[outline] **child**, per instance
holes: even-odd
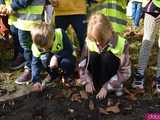
[[[130,64],[128,46],[127,41],[123,38],[119,36],[115,33],[113,31],[110,23],[107,17],[102,14],[98,13],[96,13],[91,16],[89,20],[87,32],[86,45],[83,52],[82,56],[82,60],[79,65],[80,69],[80,76],[81,84],[85,86],[85,88],[86,92],[91,93],[92,93],[96,90],[100,90],[96,96],[97,99],[104,99],[107,95],[108,91],[113,90],[115,90],[122,87],[122,82],[126,80],[130,77],[131,72],[131,68]]]
[[[32,63],[32,77],[33,87],[35,91],[41,91],[42,89],[42,85],[40,79],[40,72],[42,68],[42,66],[44,67],[52,79],[56,79],[58,76],[58,69],[60,69],[63,71],[64,79],[69,82],[70,79],[71,81],[71,75],[73,74],[75,65],[75,58],[73,55],[73,48],[71,43],[69,39],[65,33],[62,29],[58,28],[54,30],[53,27],[45,23],[42,23],[42,24],[32,29],[31,33],[33,42],[32,47],[33,56]]]

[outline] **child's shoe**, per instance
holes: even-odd
[[[22,75],[21,75],[16,79],[15,83],[20,85],[28,83],[31,79],[31,71],[27,69],[25,69]]]
[[[137,72],[137,73],[134,74],[134,80],[132,84],[132,86],[133,88],[144,89],[144,76]]]
[[[157,78],[156,79],[156,93],[160,93],[160,77],[159,77]]]

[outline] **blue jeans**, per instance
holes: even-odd
[[[65,16],[56,16],[55,19],[55,24],[57,28],[61,28],[65,30],[66,32],[66,28],[67,29],[69,25],[73,25],[72,26],[74,29],[76,33],[77,37],[79,41],[79,45],[81,52],[84,44],[84,43],[86,32],[86,23],[83,22],[86,20],[86,15],[67,15]]]
[[[142,13],[142,3],[141,2],[133,1],[132,4],[132,14],[133,26],[138,27],[139,27],[139,24]]]
[[[10,28],[10,29],[12,36],[13,40],[14,54],[14,58],[15,58],[19,55],[23,57],[25,56],[23,56],[23,52],[24,52],[22,47],[20,45],[18,35],[18,30],[15,26],[11,25]]]
[[[75,64],[75,60],[74,56],[73,58],[68,57],[70,58],[63,58],[59,61],[58,62],[58,68],[52,69],[49,67],[50,61],[51,58],[53,54],[51,53],[47,53],[40,56],[42,57],[38,58],[37,58],[33,56],[32,63],[32,82],[35,83],[40,81],[40,73],[43,68],[45,69],[52,78],[53,79],[57,78],[60,72],[59,70],[60,68],[63,72],[64,77],[68,77],[72,75],[74,72]]]
[[[26,63],[25,68],[29,69],[30,71],[31,69],[32,55],[31,47],[32,43],[32,39],[31,36],[30,31],[25,31],[18,29],[18,35],[20,44],[24,51],[24,56]]]

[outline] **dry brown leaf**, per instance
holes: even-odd
[[[55,98],[64,98],[65,97],[63,93],[62,92],[58,92],[55,96]]]
[[[76,93],[71,96],[71,101],[81,102],[81,98],[80,94]]]
[[[127,95],[125,96],[128,100],[132,101],[136,101],[137,99],[138,98],[134,95]]]
[[[66,98],[68,98],[72,95],[73,91],[70,89],[66,90],[63,90],[63,93]]]
[[[124,89],[124,93],[130,95],[134,93],[131,93],[125,86]]]
[[[100,113],[107,115],[110,114],[106,111],[105,110],[105,109],[100,107],[99,110]]]
[[[120,103],[119,102],[117,103],[113,106],[110,106],[105,109],[106,113],[107,112],[119,113],[120,111],[119,105]]]
[[[134,94],[130,92],[127,88],[124,88],[124,92],[128,95],[124,96],[129,100],[134,101],[138,100],[137,99],[136,95],[135,97],[136,93],[134,93]]]
[[[81,98],[87,100],[88,98],[88,97],[87,93],[83,90],[80,91]]]
[[[145,91],[142,89],[135,89],[135,90],[131,92],[126,88],[124,88],[124,93],[125,93],[131,96],[136,96],[137,95],[144,94]]]
[[[91,111],[95,109],[94,102],[91,100],[89,100],[89,108]]]

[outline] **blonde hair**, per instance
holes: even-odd
[[[96,29],[96,31],[100,36],[101,37],[103,38],[100,40],[104,39],[104,35],[108,33],[108,32],[112,32],[112,27],[110,22],[107,17],[100,13],[93,13],[90,17],[88,21],[87,34],[87,38],[90,38],[88,39],[92,38],[91,32]]]
[[[33,42],[34,43],[39,46],[43,48],[43,47],[47,46],[50,41],[53,40],[54,34],[54,30],[53,26],[50,25],[43,22],[42,23],[34,27],[31,31],[32,38]]]

